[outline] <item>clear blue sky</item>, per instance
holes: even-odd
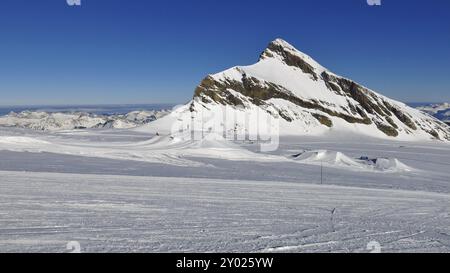
[[[254,0],[167,0],[161,1],[139,0],[82,0],[82,7],[69,7],[64,0],[2,0],[0,6],[0,105],[33,104],[168,103],[183,103],[191,98],[195,87],[204,76],[237,65],[253,64],[270,41],[278,37],[285,39],[336,73],[349,77],[388,96],[407,102],[422,101],[450,101],[450,0],[383,0],[380,7],[367,6],[366,0],[280,0],[276,1]]]

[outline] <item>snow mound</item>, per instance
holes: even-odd
[[[340,152],[324,150],[319,150],[317,151],[308,151],[296,156],[295,159],[306,163],[324,163],[332,165],[342,166],[357,167],[361,167],[361,164],[357,162],[351,158]]]
[[[294,156],[294,160],[306,164],[320,165],[321,164],[337,168],[344,168],[354,170],[390,172],[409,172],[415,170],[395,158],[378,158],[370,159],[366,157],[362,157],[359,159],[354,159],[340,152],[324,150],[317,150],[315,151],[305,151]]]
[[[381,171],[401,172],[406,171],[412,171],[412,168],[399,161],[398,159],[394,158],[378,158],[373,161],[375,161],[374,168]]]

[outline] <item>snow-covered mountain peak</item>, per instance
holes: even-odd
[[[285,64],[289,66],[300,68],[303,72],[312,74],[316,80],[320,74],[326,69],[311,57],[295,48],[294,46],[282,39],[278,38],[271,42],[270,42],[268,46],[260,56],[260,62],[269,59],[273,59],[278,60]]]
[[[189,119],[202,119],[205,109],[211,113],[219,113],[224,106],[233,109],[233,115],[244,119],[254,119],[262,112],[280,121],[280,135],[317,135],[332,131],[334,132],[366,135],[374,137],[410,140],[436,139],[450,141],[450,128],[444,123],[425,113],[382,95],[350,79],[342,77],[326,69],[309,56],[301,52],[284,40],[276,39],[269,44],[262,54],[258,62],[247,66],[236,66],[222,72],[207,76],[196,89],[193,99],[185,109],[190,112]],[[225,118],[228,127],[246,129],[245,121],[235,123]]]

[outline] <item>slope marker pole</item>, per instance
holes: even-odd
[[[323,161],[321,161],[321,185],[323,185]]]

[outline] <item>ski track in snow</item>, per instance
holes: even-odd
[[[83,252],[368,252],[367,243],[378,240],[384,252],[450,252],[450,173],[445,164],[450,161],[450,145],[434,142],[399,142],[341,137],[284,137],[278,150],[268,154],[257,153],[255,145],[209,140],[192,145],[176,141],[158,144],[164,137],[157,139],[135,132],[117,130],[105,130],[45,133],[0,128],[0,252],[67,252],[66,245],[69,241],[79,241]],[[323,172],[324,185],[320,185],[320,166],[295,161],[291,157],[301,151],[324,150],[337,152],[338,158],[353,159],[361,156],[397,158],[418,171],[397,173],[357,171],[337,165],[325,165]],[[146,155],[158,160],[148,161],[132,158],[130,154]],[[109,156],[97,157],[95,151],[109,151]],[[75,152],[84,151],[84,155]]]
[[[409,251],[450,252],[450,195],[420,192],[367,189],[347,187],[293,183],[173,178],[86,175],[39,173],[0,172],[0,217],[2,224],[0,228],[0,250],[8,252],[22,251],[31,252],[66,252],[66,242],[79,241],[84,252],[185,252],[190,251],[213,252],[367,252],[366,247],[370,241],[378,241],[386,252]],[[336,209],[333,218],[330,218],[332,209]]]

